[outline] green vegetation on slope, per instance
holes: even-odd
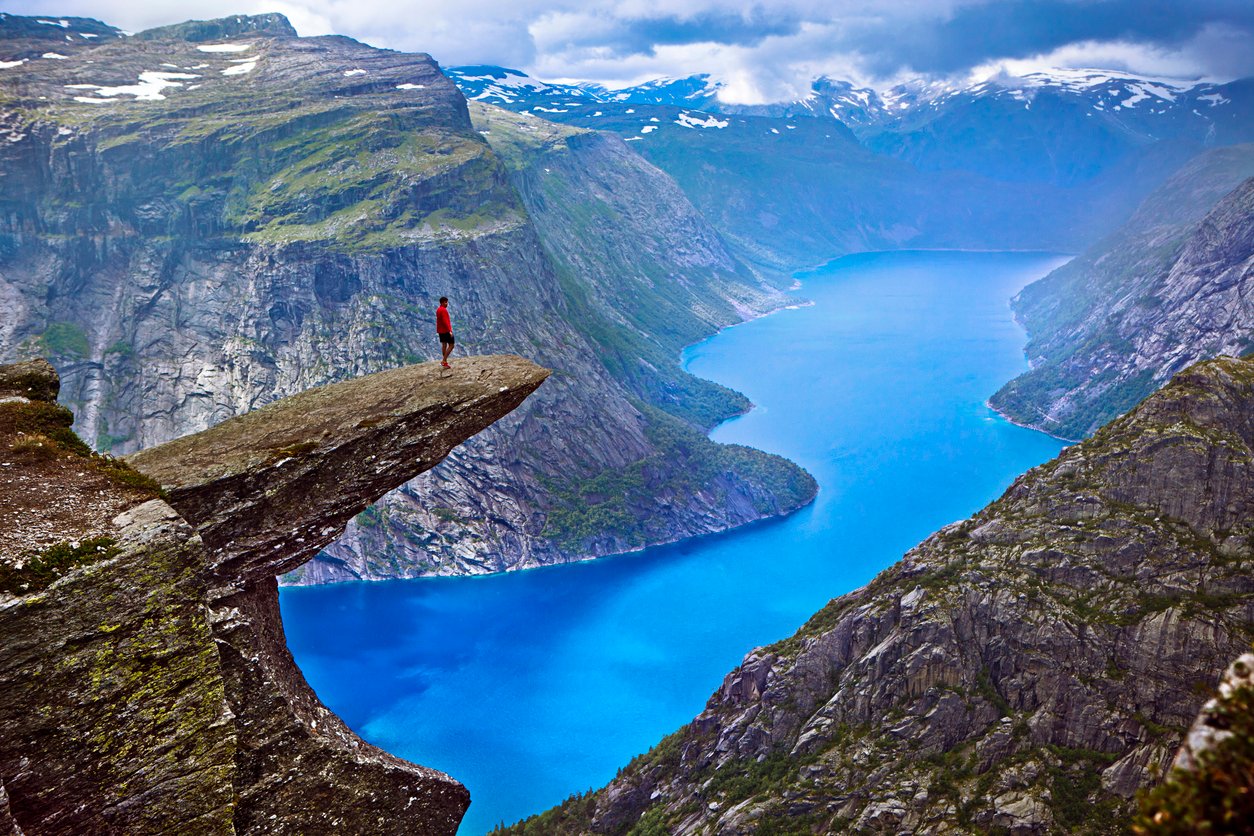
[[[636,405],[647,418],[646,434],[655,452],[622,470],[605,471],[590,478],[550,486],[554,500],[543,534],[576,551],[582,543],[609,536],[633,547],[667,540],[669,517],[665,516],[670,498],[713,491],[712,505],[723,504],[729,479],[757,486],[753,509],[763,517],[803,505],[813,497],[818,486],[809,474],[784,458],[740,445],[719,445],[684,422],[659,409],[640,403]]]
[[[216,86],[180,93],[178,103],[127,101],[124,108],[53,103],[25,117],[91,133],[104,161],[120,174],[105,211],[126,217],[137,207],[169,207],[173,213],[146,232],[167,235],[171,227],[191,224],[182,237],[238,237],[258,243],[314,242],[328,251],[367,253],[433,240],[461,239],[522,224],[522,211],[483,142],[436,120],[421,106],[392,106],[385,112],[346,98],[322,96],[299,85],[289,89],[268,89],[263,97],[249,87]],[[92,217],[93,200],[86,195],[81,203],[47,207],[67,224]]]
[[[113,537],[94,537],[82,541],[58,543],[36,554],[20,566],[0,565],[0,591],[18,595],[27,595],[45,589],[62,576],[78,567],[110,559],[119,552]]]
[[[122,460],[94,452],[72,431],[73,412],[58,404],[39,401],[23,402],[0,403],[0,436],[5,438],[4,451],[20,460],[51,461],[75,459],[77,463],[101,474],[117,486],[136,490],[153,497],[163,496],[163,491],[156,481],[135,470]]]

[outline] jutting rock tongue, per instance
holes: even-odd
[[[438,463],[454,446],[508,413],[541,384],[549,372],[519,357],[464,359],[450,375],[434,365],[406,367],[306,392],[205,431],[135,455],[127,464],[96,456],[69,431],[72,414],[55,404],[57,374],[44,362],[0,368],[0,457],[5,461],[0,496],[7,530],[0,547],[0,774],[0,832],[67,834],[91,832],[309,833],[313,832],[453,834],[470,800],[466,788],[442,773],[408,763],[365,743],[319,702],[294,664],[283,639],[274,574],[297,566],[336,536],[350,517],[390,489]]]
[[[133,455],[129,462],[163,484],[172,506],[197,529],[205,544],[212,627],[220,644],[226,693],[235,715],[238,738],[236,827],[241,831],[306,833],[312,827],[335,826],[347,810],[366,804],[372,811],[353,825],[375,832],[454,832],[469,799],[462,786],[434,770],[417,770],[425,782],[418,793],[409,786],[416,768],[363,742],[319,702],[295,665],[286,644],[279,613],[276,575],[301,565],[338,536],[349,519],[387,491],[438,464],[452,448],[517,407],[549,374],[522,357],[475,357],[459,362],[451,374],[434,363],[405,367],[307,391],[201,432]],[[321,799],[316,807],[338,811],[334,817],[294,815],[295,811],[309,812],[312,799]]]
[[[130,455],[127,460],[137,469],[157,479],[167,491],[172,505],[197,528],[212,556],[212,570],[224,583],[268,579],[299,566],[339,536],[347,522],[382,494],[436,465],[456,446],[517,407],[549,374],[518,356],[493,356],[462,359],[451,373],[434,364],[408,366],[306,391],[251,413],[224,421],[208,430]]]

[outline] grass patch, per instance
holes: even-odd
[[[109,537],[97,537],[78,542],[62,542],[49,547],[18,566],[0,566],[0,591],[21,595],[26,595],[43,590],[75,568],[109,559],[120,552],[115,540]]]
[[[84,331],[78,326],[72,323],[52,323],[36,341],[43,353],[55,358],[73,360],[85,359],[90,353],[89,341]]]
[[[764,516],[798,507],[811,499],[818,486],[807,472],[783,458],[738,445],[719,445],[686,423],[657,408],[636,403],[648,420],[645,432],[655,452],[623,469],[608,470],[563,484],[551,483],[547,486],[555,501],[542,534],[569,548],[578,549],[595,538],[609,535],[632,547],[664,540],[671,524],[667,497],[708,492],[726,494],[723,478],[733,476],[759,487],[758,493],[771,498],[757,500],[756,510]]]
[[[152,497],[166,498],[165,492],[157,481],[137,471],[124,461],[105,454],[96,453],[72,431],[73,413],[67,408],[58,404],[41,401],[32,401],[27,403],[16,402],[0,404],[0,438],[10,439],[9,449],[28,463],[50,463],[58,459],[67,457],[84,459],[86,464],[118,487],[140,491]]]

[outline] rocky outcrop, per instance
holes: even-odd
[[[775,303],[772,289],[730,257],[691,206],[656,205],[595,273],[562,269],[557,259],[570,240],[545,240],[507,165],[471,123],[466,102],[428,55],[379,50],[341,37],[297,38],[278,16],[235,17],[66,44],[64,59],[42,59],[48,43],[27,36],[60,26],[17,25],[12,15],[0,22],[0,48],[34,56],[0,73],[0,304],[0,360],[48,353],[65,376],[62,400],[76,411],[76,430],[97,449],[130,454],[312,387],[436,356],[432,320],[436,299],[450,295],[461,354],[523,353],[557,372],[531,403],[462,447],[428,477],[414,481],[350,527],[346,541],[303,567],[298,582],[487,572],[564,561],[719,530],[796,507],[809,499],[807,475],[784,460],[686,440],[682,457],[660,441],[674,437],[672,417],[699,429],[746,408],[744,397],[695,382],[676,367],[677,334],[696,339]],[[642,469],[666,487],[600,515],[622,522],[618,530],[560,523],[590,504],[582,487],[594,480],[629,482]],[[580,300],[600,297],[604,277],[645,272],[633,305],[667,304],[668,328],[640,328],[623,309],[591,310]],[[574,183],[563,198],[603,213],[633,207],[666,176],[640,162],[650,178],[618,183],[627,190],[593,200],[590,183]],[[671,229],[700,233],[701,247],[671,255],[644,234]],[[693,463],[715,472],[718,491],[703,491],[679,480]],[[675,408],[689,391],[704,394],[696,416]],[[607,155],[592,142],[581,160]],[[803,488],[776,492],[772,482]]]
[[[0,558],[0,824],[14,832],[49,834],[100,832],[293,833],[329,832],[453,834],[470,799],[464,787],[444,774],[396,759],[359,739],[313,695],[285,647],[274,574],[307,559],[337,536],[346,520],[388,489],[437,463],[451,448],[518,406],[549,372],[517,357],[483,357],[450,375],[433,364],[403,368],[315,390],[134,456],[137,467],[91,453],[69,430],[72,415],[54,403],[58,380],[45,363],[0,369],[0,508],[5,533]]]
[[[865,587],[831,602],[790,639],[754,651],[725,680],[699,717],[630,765],[607,787],[514,827],[519,833],[683,833],[951,831],[1070,832],[1116,827],[1130,815],[1135,791],[1160,781],[1201,703],[1226,665],[1254,636],[1254,361],[1223,358],[1191,367],[1125,417],[1017,480],[1003,497],[970,519],[940,530]]]
[[[993,395],[990,403],[1013,420],[1065,438],[1081,438],[1128,409],[1191,363],[1222,354],[1240,355],[1254,347],[1254,179],[1254,145],[1213,150],[1184,168],[1147,199],[1123,229],[1024,291],[1014,300],[1015,311],[1028,330],[1030,369]]]

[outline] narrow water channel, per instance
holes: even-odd
[[[446,578],[282,589],[280,600],[290,648],[319,697],[364,738],[397,755],[448,772],[469,787],[473,801],[459,833],[476,834],[554,805],[572,793],[605,784],[629,759],[698,714],[711,692],[751,648],[788,636],[826,601],[863,584],[932,531],[974,512],[997,496],[1018,474],[1058,453],[1060,442],[1004,421],[985,406],[987,396],[1024,368],[1023,336],[1007,304],[1017,290],[1066,260],[1054,255],[1015,253],[903,252],[852,256],[801,276],[797,297],[813,302],[725,330],[684,352],[688,370],[745,392],[758,407],[714,431],[715,440],[747,444],[789,457],[806,467],[822,486],[816,503],[791,517],[688,543],[580,564],[478,578]]]

